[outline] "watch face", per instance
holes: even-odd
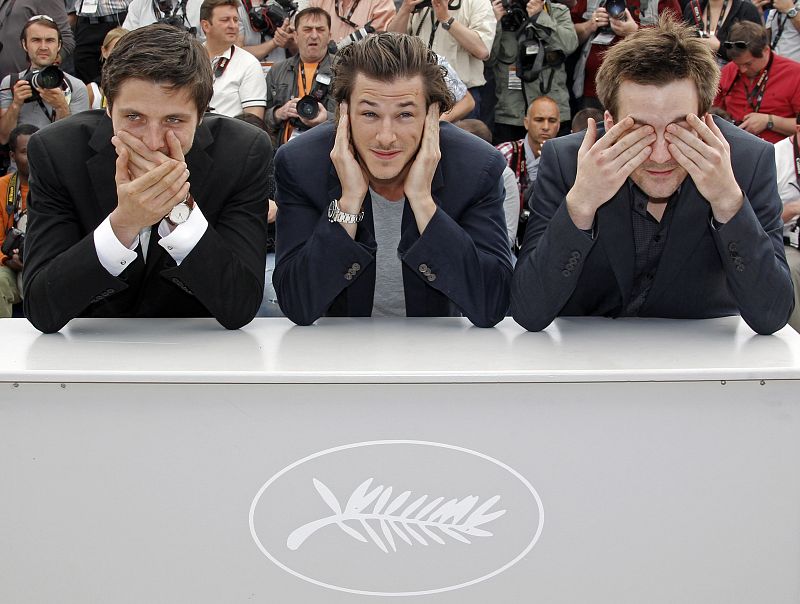
[[[182,202],[175,206],[169,214],[169,218],[173,223],[177,224],[181,224],[187,221],[190,215],[191,210],[186,203]]]

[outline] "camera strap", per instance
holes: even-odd
[[[768,80],[770,70],[775,54],[770,51],[770,57],[765,68],[759,77],[757,82],[751,90],[748,90],[745,79],[742,80],[746,95],[746,100],[754,112],[758,113],[763,100]]]
[[[798,147],[798,136],[796,133],[792,138],[793,142],[794,160],[795,171],[796,179],[800,186],[800,151]]]
[[[692,15],[695,25],[698,30],[704,30],[705,26],[702,17],[702,11],[699,0],[690,0],[690,3],[689,3]]]
[[[215,58],[215,60],[212,66],[213,68],[213,77],[214,81],[222,77],[224,73],[231,61],[235,50],[235,45],[231,45],[230,50],[230,56],[228,57],[220,56]]]
[[[729,2],[729,0],[724,0],[722,5],[722,9],[719,16],[716,26],[715,31],[715,36],[718,37],[725,15]],[[705,26],[705,30],[706,34],[710,36],[711,22],[711,7],[707,1],[706,8],[708,12]]]
[[[770,46],[771,50],[775,49],[783,33],[785,26],[786,22],[789,18],[784,14],[778,13],[773,22],[778,22],[778,28],[775,37]]]
[[[311,87],[306,76],[304,61],[300,60],[299,65],[300,69],[300,73],[302,84],[302,90],[298,90],[300,97],[310,94],[312,89],[315,76],[319,66],[318,63],[311,75]],[[300,88],[298,81],[298,89]]]
[[[346,16],[342,15],[342,12],[340,6],[340,0],[335,0],[335,12],[337,17],[343,22],[357,30],[361,27],[352,21],[351,19],[353,15],[359,4],[360,0],[354,0]]]
[[[8,184],[6,194],[6,212],[9,217],[16,214],[21,203],[21,197],[20,188],[18,180],[18,173],[14,172],[11,177]]]

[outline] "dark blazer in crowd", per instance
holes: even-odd
[[[773,146],[721,119],[714,119],[730,145],[733,171],[745,197],[743,208],[727,223],[718,228],[712,228],[710,206],[687,175],[678,192],[666,242],[650,291],[637,316],[691,319],[740,314],[754,331],[767,335],[785,326],[793,307],[793,291],[782,240],[782,206],[777,189]],[[595,213],[594,239],[576,227],[568,214],[565,198],[575,181],[578,150],[585,132],[549,141],[544,147],[533,195],[532,212],[516,267],[512,287],[512,312],[516,321],[531,332],[543,329],[558,316],[620,316],[630,300],[633,286],[635,252],[628,183]]]
[[[226,328],[238,328],[252,320],[261,303],[265,270],[267,162],[272,159],[271,143],[264,132],[238,120],[207,114],[196,129],[194,142],[185,159],[190,173],[191,193],[210,226],[179,267],[174,260],[158,243],[158,224],[153,225],[145,263],[140,245],[137,250],[139,258],[115,278],[99,262],[94,243],[93,231],[117,206],[112,122],[101,110],[81,113],[55,123],[32,136],[28,147],[31,175],[24,280],[25,316],[43,332],[57,331],[74,317],[214,317]]]
[[[440,135],[441,158],[430,189],[438,208],[421,237],[407,200],[403,211],[401,237],[398,252],[401,258],[407,316],[466,316],[476,326],[492,326],[503,318],[509,305],[509,287],[512,268],[503,208],[504,190],[501,176],[506,164],[501,154],[487,143],[447,123],[441,123]],[[339,224],[328,221],[327,212],[330,202],[341,197],[341,186],[330,158],[335,136],[334,124],[323,124],[280,148],[276,154],[277,214],[277,257],[273,280],[282,311],[297,324],[309,324],[322,316],[371,316],[376,275],[374,226],[369,192],[364,203],[365,218],[359,224],[354,241]]]

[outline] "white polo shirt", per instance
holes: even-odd
[[[213,71],[221,61],[229,61],[219,77],[215,75],[213,87],[214,93],[210,103],[212,112],[233,117],[242,113],[243,109],[249,107],[266,107],[266,97],[267,89],[265,77],[259,61],[250,53],[239,47],[232,46],[220,56],[211,59]]]

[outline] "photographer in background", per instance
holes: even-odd
[[[404,0],[397,14],[387,27],[388,31],[411,34],[422,39],[430,49],[447,60],[468,88],[476,103],[470,117],[479,117],[481,100],[480,89],[485,83],[484,63],[489,57],[495,35],[496,21],[489,0]]]
[[[771,9],[766,19],[766,26],[770,32],[770,47],[778,54],[800,62],[800,6],[796,0],[755,0],[754,4],[760,8]]]
[[[0,83],[0,144],[7,144],[12,129],[19,124],[32,124],[40,128],[75,113],[89,109],[87,88],[80,80],[62,71],[54,65],[59,56],[62,42],[60,31],[53,19],[44,15],[37,15],[29,20],[22,29],[20,36],[21,45],[28,55],[30,66],[26,71],[4,77]]]
[[[126,18],[122,26],[130,31],[155,23],[166,23],[188,32],[197,37],[201,42],[205,40],[205,35],[200,25],[200,8],[203,0],[131,0]]]
[[[237,45],[253,55],[260,61],[277,62],[287,59],[286,45],[294,45],[293,29],[290,25],[290,18],[297,9],[297,4],[291,0],[240,0],[240,32]]]
[[[309,0],[307,5],[322,8],[332,17],[331,34],[331,39],[338,44],[347,37],[368,25],[373,29],[372,33],[385,31],[389,22],[394,18],[396,11],[393,0]]]
[[[293,137],[315,126],[324,123],[333,116],[336,106],[335,102],[328,92],[331,82],[331,57],[328,52],[331,18],[329,14],[320,8],[311,7],[298,12],[295,18],[295,25],[298,54],[273,66],[266,76],[267,90],[265,120],[268,130],[275,139],[276,146],[282,145]]]
[[[678,0],[650,0],[606,0],[579,0],[571,10],[579,43],[582,47],[574,70],[573,90],[578,110],[587,107],[600,107],[595,86],[596,74],[602,64],[604,55],[609,48],[637,31],[641,25],[654,25],[664,11],[669,10],[678,18],[682,12]],[[577,14],[580,20],[576,21]]]
[[[12,305],[21,302],[21,288],[20,277],[23,266],[23,257],[24,235],[27,219],[28,178],[29,174],[27,154],[27,148],[29,137],[39,129],[35,126],[25,124],[12,130],[9,140],[10,154],[17,166],[17,172],[0,177],[0,192],[6,209],[0,216],[0,290],[0,318],[8,318],[12,316]]]
[[[752,1],[744,0],[690,0],[684,8],[683,14],[685,22],[696,28],[697,34],[705,44],[715,52],[718,65],[722,68],[730,59],[728,49],[724,43],[728,40],[735,40],[731,35],[731,29],[736,23],[748,21],[758,25],[762,25],[761,15]]]
[[[496,97],[494,140],[495,144],[518,140],[525,136],[524,122],[528,108],[535,99],[541,96],[551,97],[557,104],[561,118],[566,122],[570,119],[569,97],[564,59],[577,48],[578,41],[568,8],[564,5],[545,0],[494,0],[492,5],[497,19],[497,29],[491,57],[496,85]]]

